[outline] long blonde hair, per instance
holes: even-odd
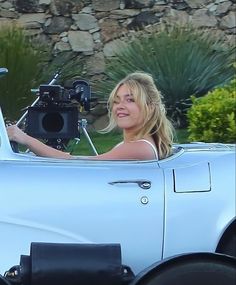
[[[140,107],[142,113],[144,118],[144,122],[143,123],[134,135],[135,140],[141,139],[148,135],[151,135],[154,141],[158,151],[159,158],[161,159],[167,157],[171,152],[171,146],[173,142],[173,127],[171,123],[166,116],[166,112],[165,107],[162,101],[162,96],[158,90],[151,75],[143,72],[136,72],[128,75],[122,80],[117,84],[111,93],[108,100],[109,124],[102,132],[108,132],[117,127],[117,125],[112,112],[113,104],[116,95],[118,90],[121,85],[125,84],[129,90],[132,94],[135,101]]]

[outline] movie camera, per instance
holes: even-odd
[[[66,88],[60,85],[55,85],[55,83],[59,74],[57,73],[49,84],[41,84],[38,89],[31,90],[37,95],[37,99],[33,103],[27,110],[17,123],[18,127],[24,120],[25,124],[25,132],[30,135],[36,138],[43,139],[46,144],[63,151],[70,139],[80,138],[80,129],[85,134],[95,154],[98,154],[86,130],[87,120],[79,118],[79,110],[90,111],[91,92],[91,88],[88,82],[84,80],[75,80],[72,84],[72,86]]]
[[[75,100],[80,103],[81,107],[82,105],[86,111],[90,111],[90,106],[91,92],[89,84],[84,80],[75,80],[72,85],[73,86],[71,89],[65,88],[60,85],[40,85],[39,88],[39,95],[41,102],[43,102],[49,105],[50,104],[60,104],[60,105],[69,103],[73,100]]]

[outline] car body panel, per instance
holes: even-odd
[[[184,193],[172,191],[167,191],[166,194],[165,222],[164,257],[168,257],[177,254],[182,253],[202,251],[214,251],[216,247],[222,232],[235,217],[236,212],[235,179],[235,155],[231,153],[230,146],[222,146],[220,151],[218,146],[215,151],[215,156],[207,155],[210,172],[210,191],[199,191],[199,189],[193,190],[193,183],[199,184],[198,181],[204,179],[206,175],[201,172],[192,172],[188,182],[189,186],[189,190]],[[173,176],[172,163],[168,163],[168,167],[165,171],[165,177],[166,189],[175,189]],[[188,160],[188,155],[185,156],[184,168],[179,168],[176,163],[176,170],[182,170],[189,165],[189,169],[193,170],[197,169],[194,159],[191,159],[193,167]],[[188,153],[191,157],[192,150]],[[202,153],[207,152],[203,148]]]
[[[32,161],[26,164],[19,161],[12,166],[12,162],[5,161],[1,163],[1,177],[7,177],[9,173],[14,173],[14,179],[5,180],[1,182],[1,189],[7,189],[1,193],[2,200],[7,201],[0,209],[0,223],[4,223],[10,219],[16,224],[20,224],[36,230],[40,229],[45,232],[56,233],[60,235],[64,232],[64,237],[73,238],[78,242],[114,243],[118,242],[128,248],[123,249],[125,259],[129,263],[135,263],[130,258],[130,251],[136,252],[135,257],[137,264],[142,262],[142,256],[147,253],[153,261],[162,257],[162,244],[163,232],[159,229],[163,229],[164,213],[164,180],[162,170],[158,169],[157,162],[142,164],[130,164],[124,165],[82,162],[69,163],[59,162],[55,163]],[[151,180],[151,189],[146,190],[139,187],[133,180]],[[140,240],[146,240],[148,235],[150,243],[155,244],[155,248],[139,248]],[[146,205],[141,202],[144,196],[148,196],[149,201]],[[125,181],[132,183],[123,183],[112,185],[108,182]],[[7,240],[3,241],[1,236],[1,246],[6,246]],[[153,217],[155,221],[155,227],[152,226]],[[26,180],[27,172],[30,179]]]
[[[214,252],[218,242],[227,226],[235,218],[235,145],[197,143],[182,145],[174,145],[173,150],[174,154],[168,158],[158,161],[103,161],[78,158],[70,160],[54,159],[38,157],[30,153],[14,153],[8,140],[3,119],[0,113],[0,198],[1,202],[0,213],[0,272],[3,272],[13,265],[18,264],[20,255],[29,253],[30,243],[34,241],[39,242],[120,243],[122,251],[122,263],[131,267],[135,274],[161,259],[181,253],[204,251]]]
[[[178,193],[195,192],[204,192],[211,191],[210,167],[210,166],[208,162],[204,162],[196,165],[189,166],[175,169],[173,169],[173,170],[174,192]],[[199,179],[196,179],[196,172],[198,175]]]

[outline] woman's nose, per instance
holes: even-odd
[[[117,105],[117,109],[123,109],[124,108],[124,104],[123,101],[119,101]]]

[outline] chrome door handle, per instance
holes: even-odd
[[[151,181],[147,180],[120,180],[116,181],[108,182],[108,184],[112,185],[121,184],[125,184],[134,183],[138,184],[139,187],[143,189],[147,189],[151,188]]]

